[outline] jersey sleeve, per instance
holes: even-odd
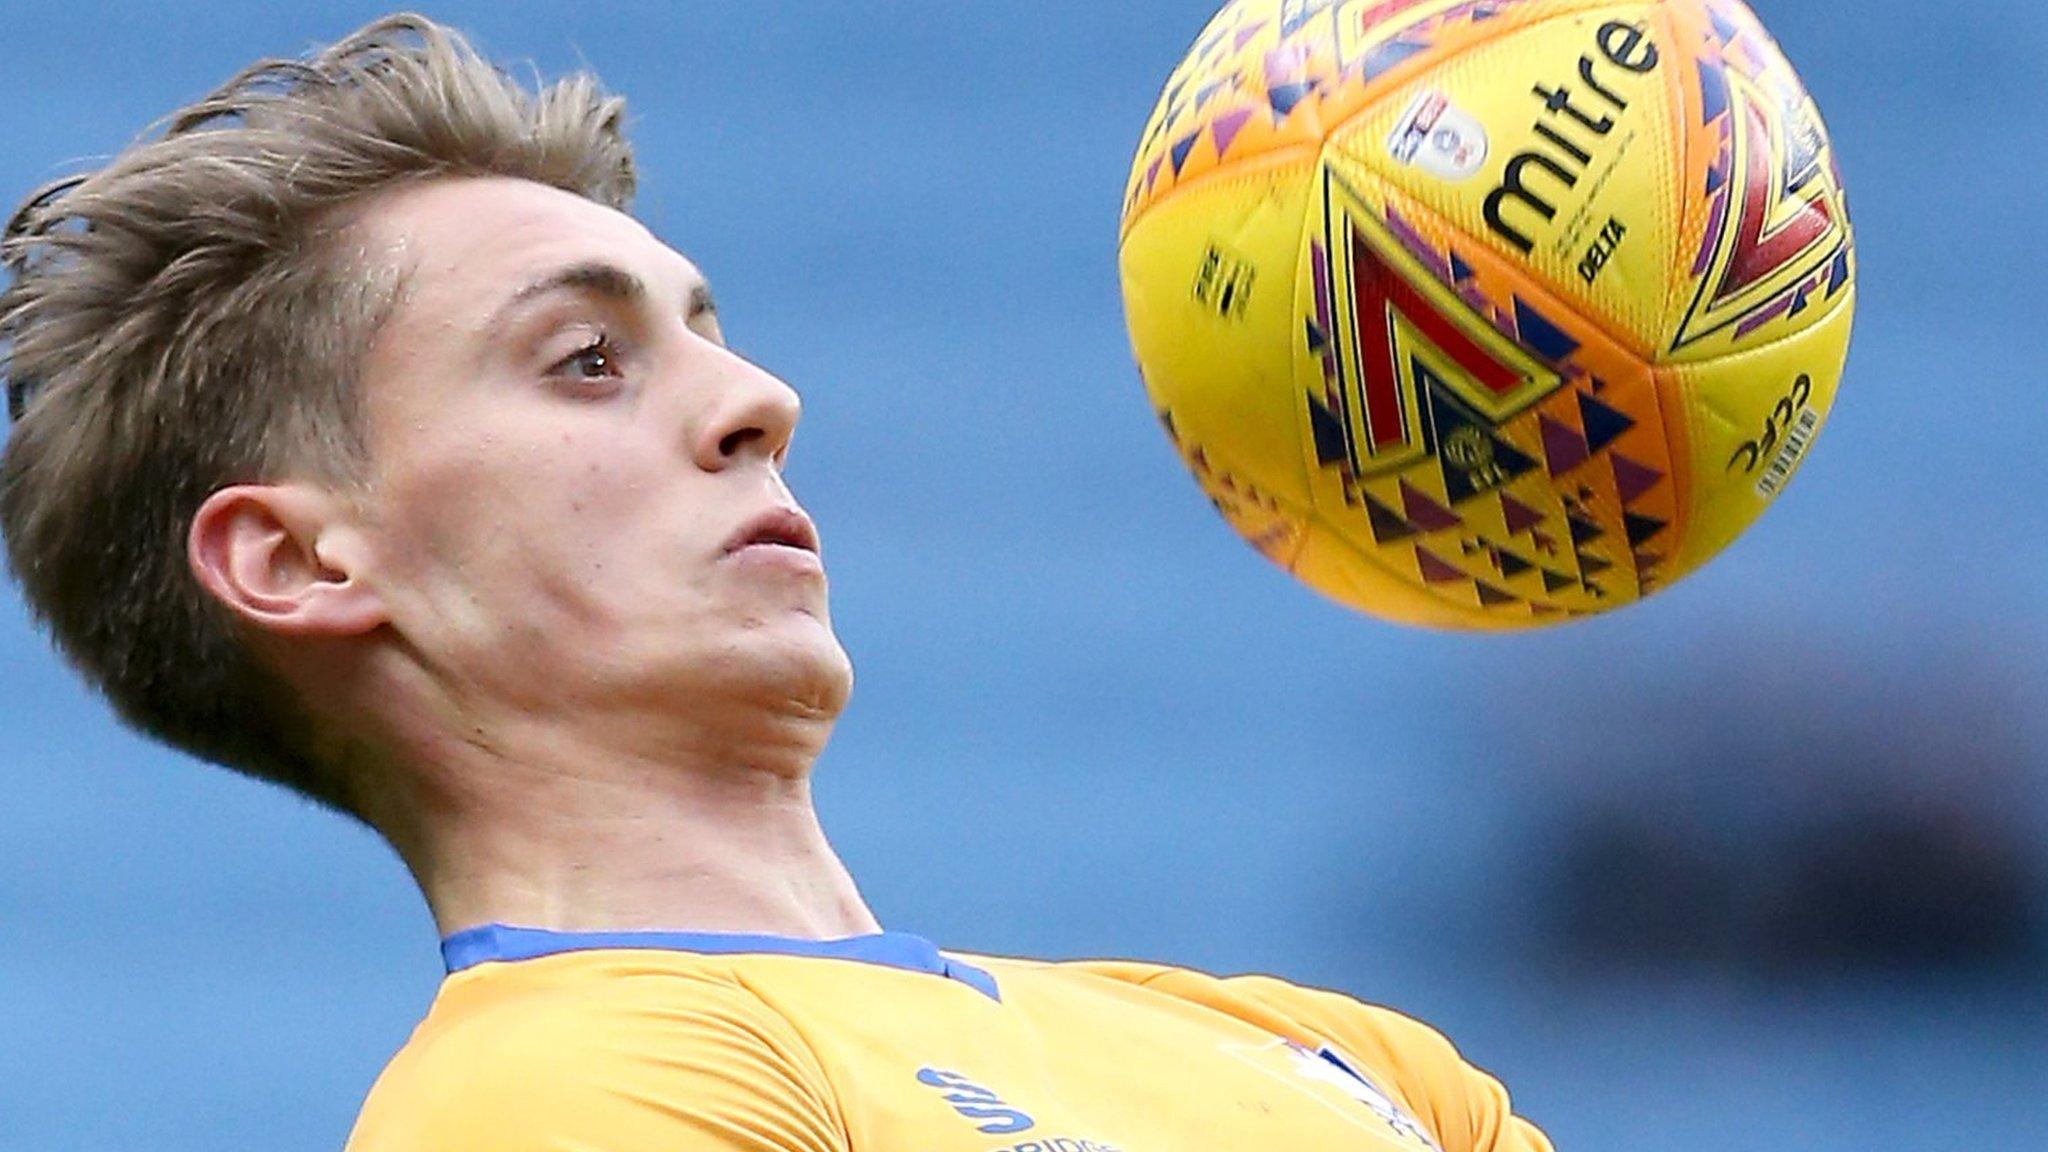
[[[741,987],[710,986],[685,1009],[648,1010],[627,995],[509,1003],[440,1033],[424,1026],[380,1077],[360,1115],[345,1152],[848,1152],[831,1089],[808,1047],[786,1021]]]
[[[1531,1123],[1513,1112],[1507,1091],[1498,1080],[1467,1062],[1446,1038],[1428,1026],[1388,1009],[1369,1005],[1337,993],[1304,988],[1271,977],[1243,976],[1220,981],[1231,991],[1287,1017],[1388,1079],[1390,1086],[1438,1137],[1444,1152],[1554,1152],[1550,1140]]]

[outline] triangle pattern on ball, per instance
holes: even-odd
[[[1418,529],[1427,532],[1439,531],[1460,526],[1463,522],[1459,516],[1434,500],[1404,479],[1399,483],[1407,520]]]
[[[1624,517],[1627,536],[1632,548],[1638,548],[1669,526],[1667,521],[1634,513],[1626,513]]]
[[[1567,361],[1581,345],[1567,333],[1519,296],[1514,296],[1512,302],[1517,334],[1521,342],[1546,361],[1554,365]]]
[[[1553,478],[1581,464],[1590,457],[1591,451],[1584,435],[1545,413],[1538,418],[1549,472]]]
[[[1361,493],[1375,541],[1380,544],[1389,544],[1410,538],[1418,534],[1418,529],[1409,523],[1400,515],[1368,493]]]
[[[1414,550],[1421,576],[1426,583],[1433,584],[1447,583],[1467,579],[1464,572],[1440,558],[1423,546],[1417,545]]]
[[[1480,602],[1487,607],[1499,607],[1520,602],[1521,598],[1481,581],[1475,581],[1475,586]]]
[[[1312,437],[1319,465],[1326,467],[1346,461],[1349,455],[1343,426],[1339,417],[1319,401],[1311,397],[1307,401]]]
[[[1228,152],[1231,145],[1254,114],[1254,110],[1250,108],[1241,108],[1218,115],[1212,123],[1211,129],[1219,159]]]
[[[1503,549],[1497,551],[1495,559],[1503,576],[1512,579],[1529,571],[1536,566],[1532,562],[1516,554]]]
[[[1361,64],[1362,73],[1368,81],[1384,74],[1412,56],[1426,50],[1428,46],[1403,39],[1395,39],[1374,47],[1367,54]]]
[[[1586,392],[1580,391],[1576,393],[1580,410],[1588,452],[1597,454],[1635,425],[1632,418],[1602,402]]]
[[[1621,502],[1625,505],[1633,504],[1663,479],[1663,473],[1641,464],[1618,452],[1613,452],[1609,458]]]
[[[1290,115],[1295,108],[1315,90],[1315,85],[1311,82],[1274,85],[1268,89],[1267,98],[1276,123],[1283,121]]]
[[[1502,491],[1500,498],[1503,515],[1509,536],[1516,535],[1542,525],[1544,519],[1543,514]]]

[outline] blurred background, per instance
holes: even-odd
[[[1720,560],[1648,604],[1550,633],[1487,639],[1396,630],[1329,606],[1270,568],[1215,518],[1159,433],[1128,361],[1113,270],[1116,217],[1128,157],[1160,83],[1214,7],[1211,0],[533,3],[430,3],[496,55],[553,73],[587,64],[633,101],[645,175],[642,215],[711,274],[733,342],[798,385],[809,406],[791,477],[826,533],[838,623],[861,683],[817,779],[828,826],[885,923],[957,948],[1038,956],[1146,956],[1221,971],[1266,970],[1397,1006],[1444,1029],[1568,1150],[1798,1148],[1811,1152],[2048,1147],[2048,462],[2048,330],[2029,301],[2048,262],[2038,125],[2048,121],[2048,9],[2032,0],[1756,2],[1828,116],[1856,213],[1862,277],[1858,331],[1837,413],[1788,497]],[[393,855],[353,825],[125,735],[51,655],[11,590],[0,612],[0,1151],[337,1149],[366,1087],[424,1010],[440,975],[432,925]],[[0,0],[0,184],[6,199],[101,155],[252,59],[333,39],[382,10],[360,2],[156,4]]]

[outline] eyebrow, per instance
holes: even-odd
[[[527,284],[497,309],[487,327],[494,331],[513,312],[537,299],[561,292],[586,293],[624,306],[639,306],[649,298],[650,292],[645,282],[632,272],[603,261],[586,261],[559,269]],[[692,287],[688,309],[688,318],[717,312],[709,286],[700,280]]]

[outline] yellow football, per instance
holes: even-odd
[[[1844,363],[1855,296],[1851,232],[1835,158],[1812,99],[1753,13],[1734,0],[1238,0],[1215,17],[1168,83],[1144,133],[1122,207],[1120,265],[1130,336],[1149,397],[1187,466],[1230,524],[1271,560],[1332,598],[1387,619],[1446,628],[1506,629],[1568,619],[1631,603],[1690,572],[1727,545],[1781,493],[1829,413]]]

